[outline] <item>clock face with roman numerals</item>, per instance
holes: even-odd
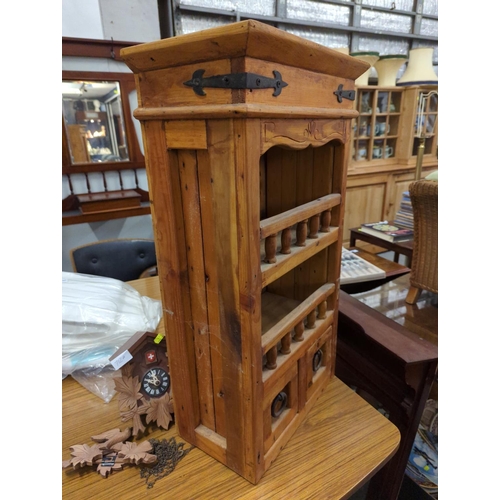
[[[163,369],[159,367],[155,367],[148,370],[145,374],[142,380],[142,388],[147,395],[152,398],[159,397],[163,395],[169,390],[170,384],[170,377],[168,373]]]

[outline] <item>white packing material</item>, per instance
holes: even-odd
[[[62,272],[62,374],[63,378],[70,374],[80,382],[78,375],[84,373],[84,379],[90,381],[89,377],[96,375],[104,369],[110,370],[109,357],[118,349],[134,334],[139,331],[155,331],[162,316],[161,301],[144,296],[127,283],[112,278],[68,272]],[[112,398],[107,395],[97,394],[104,399]]]

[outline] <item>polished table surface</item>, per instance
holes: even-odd
[[[64,469],[62,473],[62,493],[65,500],[86,498],[107,499],[172,498],[176,500],[191,499],[342,499],[347,498],[374,475],[396,452],[400,439],[399,431],[394,425],[337,378],[331,381],[310,412],[258,485],[253,485],[197,448],[185,455],[171,474],[158,480],[152,489],[148,489],[137,466],[124,466],[123,470],[114,472],[106,479],[89,467],[78,470]],[[70,446],[80,444],[94,445],[90,437],[115,428],[125,429],[130,423],[121,422],[116,396],[107,404],[69,377],[62,381],[62,460],[70,459]],[[130,282],[141,294],[159,299],[158,277],[152,277]],[[155,429],[137,442],[152,438],[161,439],[176,438],[177,442],[185,442],[178,436],[175,424],[167,431]],[[163,320],[156,331],[163,332]]]

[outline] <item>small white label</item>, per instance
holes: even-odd
[[[127,350],[111,361],[111,363],[115,370],[116,370],[120,369],[123,365],[132,359],[132,356],[128,350]]]

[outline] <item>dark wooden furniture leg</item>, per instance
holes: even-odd
[[[356,235],[352,230],[350,233],[350,241],[349,246],[351,247],[355,247],[356,239],[357,241]]]
[[[438,347],[422,338],[340,290],[339,303],[338,332],[336,366],[336,375],[346,384],[355,386],[362,392],[366,392],[379,403],[389,414],[389,419],[399,428],[401,435],[401,442],[398,451],[388,464],[371,480],[367,496],[371,500],[396,500],[404,477],[406,466],[422,414],[426,402],[437,370],[438,354]]]

